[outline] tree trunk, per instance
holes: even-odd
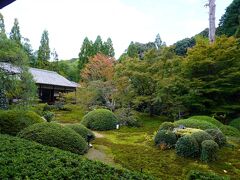
[[[215,19],[216,6],[215,1],[217,0],[209,0],[209,39],[211,43],[215,41],[215,34],[216,30]]]

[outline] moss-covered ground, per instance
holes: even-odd
[[[113,158],[115,164],[117,165],[131,170],[140,171],[151,174],[160,179],[185,179],[187,173],[191,170],[198,170],[215,172],[220,175],[229,177],[232,179],[239,179],[240,175],[240,138],[229,138],[228,140],[233,146],[230,145],[221,149],[218,155],[218,160],[212,163],[203,163],[197,159],[188,159],[177,156],[174,149],[164,151],[156,147],[153,143],[153,138],[159,126],[166,119],[162,117],[153,117],[141,116],[143,123],[143,127],[137,128],[122,127],[118,130],[99,132],[104,136],[96,139],[93,143],[94,147]]]

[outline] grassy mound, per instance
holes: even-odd
[[[90,129],[94,130],[98,130],[102,131],[107,130],[111,130],[116,128],[116,125],[118,121],[116,117],[111,111],[104,109],[98,109],[90,112],[86,115],[84,116],[82,121],[81,122],[83,125]]]
[[[95,136],[93,132],[89,129],[84,126],[85,125],[79,124],[70,124],[65,126],[68,127],[72,129],[77,133],[83,137],[87,142],[88,140],[88,135],[90,139],[90,141],[91,141],[95,139]]]
[[[93,161],[88,160],[78,155],[65,151],[59,150],[59,149],[41,145],[37,143],[18,138],[0,134],[0,167],[0,177],[3,179],[94,179],[98,180],[105,179],[120,179],[124,180],[133,179],[140,180],[149,179],[153,179],[153,178],[143,174],[137,173],[122,169],[117,169],[101,163]]]
[[[207,129],[214,129],[218,127],[210,122],[205,121],[196,119],[194,119],[188,118],[190,119],[185,119],[179,120],[174,122],[175,126],[177,127],[181,125],[183,125],[188,128],[195,128],[204,130]]]
[[[83,137],[78,134],[73,130],[69,128],[61,126],[61,125],[53,123],[39,123],[28,127],[21,131],[18,135],[20,137],[28,140],[32,140],[44,145],[46,145],[73,152],[74,153],[80,154],[84,154],[87,150],[87,144]]]
[[[240,118],[239,118],[232,120],[229,125],[239,130],[240,132]]]
[[[207,116],[193,116],[187,119],[195,119],[199,121],[202,121],[211,123],[218,127],[219,127],[224,124],[222,124],[222,123],[214,118]]]
[[[225,125],[224,125],[220,127],[220,130],[227,136],[231,136],[240,137],[240,131],[237,129],[231,126]]]
[[[0,133],[5,134],[15,135],[22,130],[27,127],[33,124],[38,123],[44,122],[44,120],[38,115],[34,112],[30,111],[10,110],[6,110],[6,111],[1,110],[0,113]]]

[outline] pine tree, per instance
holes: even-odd
[[[6,37],[5,27],[4,18],[2,14],[0,12],[0,37]]]
[[[46,30],[44,30],[41,38],[40,45],[38,52],[38,59],[37,57],[38,61],[39,61],[43,63],[43,62],[47,62],[50,58],[50,51],[49,42],[48,31]]]
[[[93,45],[92,41],[88,41],[90,40],[86,37],[83,42],[79,55],[79,68],[81,71],[84,67],[86,63],[88,63],[89,58],[93,56],[94,54]]]
[[[155,44],[157,49],[158,49],[162,46],[162,42],[163,43],[159,34],[158,33],[155,39]]]
[[[114,57],[115,54],[112,41],[111,38],[108,38],[106,42],[103,43],[103,47],[102,50],[103,48],[102,52],[103,54],[110,57]]]
[[[15,18],[14,20],[14,24],[11,30],[10,35],[10,39],[14,41],[18,44],[21,45],[21,39],[22,37],[20,32],[20,28],[19,24],[18,19]]]
[[[104,51],[103,44],[101,36],[98,35],[93,45],[93,47],[94,55],[95,55],[100,52],[103,52]]]

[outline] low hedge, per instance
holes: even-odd
[[[61,125],[54,123],[39,123],[28,127],[21,131],[18,135],[20,137],[29,140],[35,141],[41,144],[46,145],[73,152],[74,153],[80,154],[84,154],[87,150],[87,144],[83,137],[78,134],[73,130],[69,128],[61,126]]]
[[[204,131],[197,131],[199,132],[195,132],[190,135],[194,138],[195,138],[200,148],[202,142],[206,140],[213,140],[213,137],[211,135]]]
[[[214,141],[220,146],[218,147],[221,147],[225,145],[226,145],[227,141],[225,135],[220,131],[222,130],[216,129],[206,129],[205,131],[212,136]]]
[[[89,140],[91,141],[95,139],[95,136],[93,132],[89,129],[84,126],[85,125],[79,124],[70,124],[65,126],[68,127],[72,129],[77,133],[83,137],[86,141],[88,141],[88,137],[90,138]]]
[[[75,154],[52,147],[44,146],[40,144],[15,137],[0,134],[0,167],[0,175],[1,179],[93,179],[97,180],[108,179],[118,180],[116,179],[127,180],[131,179],[142,180],[148,180],[155,179],[142,173],[133,172],[128,170],[114,168],[100,162],[87,160],[87,159]]]
[[[218,175],[214,173],[210,172],[205,172],[197,170],[191,170],[187,175],[187,176],[186,180],[229,180],[230,178],[222,176],[223,175]]]
[[[35,112],[31,111],[10,110],[1,110],[0,113],[0,133],[5,134],[7,134],[15,136],[19,132],[25,128],[33,124],[38,123],[44,122],[44,120],[38,115]]]
[[[217,153],[219,149],[219,147],[217,143],[215,141],[211,140],[206,140],[202,142],[201,147],[201,158],[200,156],[201,161],[205,162],[209,162],[213,161],[217,159]]]
[[[157,145],[161,145],[161,144],[165,145],[170,148],[174,146],[176,143],[177,139],[176,135],[172,132],[168,130],[161,130],[159,131],[158,131],[154,139],[155,144]]]
[[[186,135],[178,139],[177,143],[176,144],[176,149],[175,147],[177,155],[185,157],[197,157],[199,154],[199,146],[196,140],[196,139],[189,135]]]
[[[210,122],[200,120],[196,119],[191,119],[191,118],[189,119],[185,119],[179,120],[174,122],[176,128],[177,127],[181,125],[183,125],[188,128],[195,128],[204,130],[207,129],[214,129],[218,127]]]
[[[238,118],[233,120],[228,124],[231,126],[239,130],[240,132],[240,118]]]
[[[98,131],[110,130],[115,129],[118,122],[117,118],[116,117],[111,111],[104,109],[98,109],[90,112],[86,115],[84,116],[82,122],[81,120],[81,124],[82,124],[86,127],[93,130],[100,130]]]

